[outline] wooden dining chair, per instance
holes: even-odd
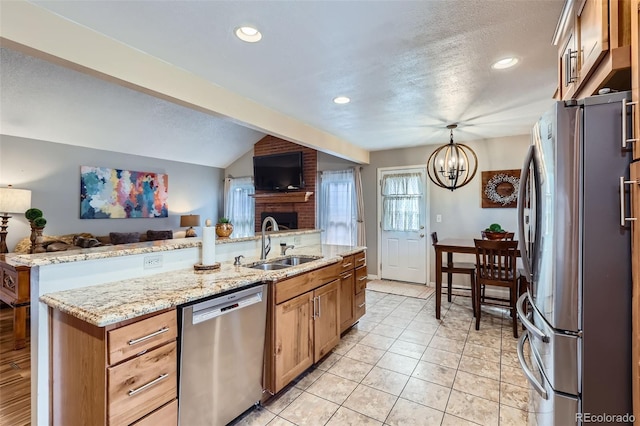
[[[472,307],[474,316],[476,315],[475,292],[475,288],[474,281],[475,283],[476,266],[474,263],[468,262],[451,262],[453,263],[443,262],[442,265],[442,273],[447,275],[447,298],[448,302],[452,302],[452,289],[454,288],[452,282],[453,274],[462,274],[469,275],[471,284],[470,289],[463,287],[455,287],[456,290],[471,290],[471,295]],[[438,240],[437,232],[431,233],[432,243],[434,247]],[[436,261],[442,261],[442,259],[436,259]]]
[[[475,305],[476,330],[479,330],[481,315],[482,305],[488,305],[506,307],[510,310],[513,326],[513,336],[518,338],[516,303],[519,291],[519,280],[516,266],[517,250],[518,242],[502,240],[497,241],[474,239],[476,250],[476,266],[475,297],[474,301]],[[488,286],[495,286],[509,289],[509,300],[505,299],[486,296],[484,290]]]

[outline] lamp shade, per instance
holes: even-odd
[[[31,191],[23,189],[15,189],[11,187],[7,187],[5,188],[0,188],[0,213],[23,213],[31,207]]]
[[[183,227],[200,226],[200,216],[198,215],[182,215],[180,221],[180,226]]]

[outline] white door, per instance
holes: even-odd
[[[378,193],[380,257],[380,278],[424,284],[427,282],[427,238],[426,219],[427,215],[426,172],[425,167],[407,167],[400,169],[391,169],[387,168],[378,170],[379,189]]]

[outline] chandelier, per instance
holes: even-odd
[[[450,131],[450,142],[438,148],[432,153],[427,162],[427,169],[428,175],[431,181],[438,186],[452,191],[465,185],[471,181],[475,175],[477,170],[477,157],[474,151],[466,145],[453,142],[453,131],[457,126],[455,123],[447,126]]]

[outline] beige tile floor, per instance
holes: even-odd
[[[512,336],[510,318],[505,311],[483,309],[480,331],[475,330],[469,297],[455,296],[451,304],[443,296],[442,321],[435,320],[435,298],[422,299],[367,290],[367,314],[344,336],[339,344],[328,356],[269,401],[234,423],[241,425],[454,425],[526,425],[528,394],[526,380],[519,367],[516,352],[516,340]]]

